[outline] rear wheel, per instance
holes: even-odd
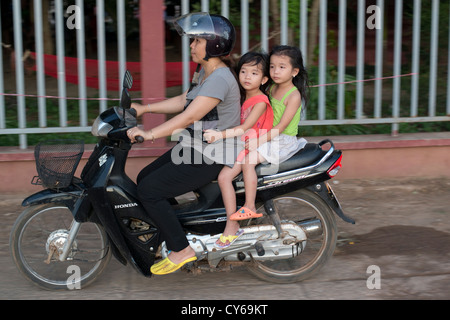
[[[10,249],[13,260],[21,273],[28,279],[41,288],[53,290],[81,289],[91,283],[100,275],[107,265],[111,256],[108,239],[102,227],[93,223],[82,223],[67,257],[64,261],[59,261],[58,249],[62,248],[67,240],[73,220],[72,212],[64,204],[49,204],[32,206],[25,209],[15,222],[10,235]]]
[[[337,230],[336,221],[333,212],[324,200],[311,191],[303,189],[282,197],[274,199],[274,205],[282,223],[285,222],[294,222],[305,227],[309,221],[320,221],[321,230],[305,232],[308,236],[305,247],[300,255],[289,259],[269,261],[253,260],[248,267],[250,272],[264,280],[279,283],[287,283],[301,281],[310,277],[322,267],[333,253],[336,245],[337,237]],[[271,224],[270,218],[266,213],[262,218],[254,219],[249,223],[254,224]],[[260,207],[257,212],[265,212],[264,207]]]

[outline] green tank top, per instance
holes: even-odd
[[[276,99],[272,97],[272,93],[273,85],[270,89],[269,94],[270,101],[273,109],[274,117],[274,121],[273,126],[275,126],[279,123],[284,112],[286,107],[284,103],[285,99],[293,92],[298,89],[295,86],[286,93],[281,100],[281,101]],[[293,118],[289,124],[282,133],[287,135],[294,136],[298,135],[298,125],[300,120],[300,116],[302,105],[298,109]]]

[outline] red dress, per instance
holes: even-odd
[[[270,104],[269,100],[267,96],[263,94],[248,98],[243,104],[241,108],[241,124],[243,124],[252,110],[254,105],[261,102],[265,102],[267,106],[265,111],[258,119],[254,126],[245,132],[241,137],[242,141],[258,137],[262,134],[264,134],[272,128],[274,119],[273,110]],[[239,154],[236,160],[241,163],[244,158],[248,151],[249,150],[242,150]]]

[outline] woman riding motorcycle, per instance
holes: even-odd
[[[193,13],[179,17],[174,23],[178,33],[193,39],[190,45],[192,60],[201,66],[197,85],[181,95],[154,104],[144,105],[133,103],[131,107],[136,110],[138,116],[147,113],[180,113],[169,120],[147,131],[142,130],[136,127],[128,130],[127,134],[133,142],[138,135],[149,141],[173,135],[176,131],[182,130],[179,143],[173,148],[143,169],[137,177],[138,196],[146,211],[161,231],[161,235],[171,253],[166,258],[150,267],[153,274],[167,274],[175,271],[187,263],[196,260],[195,252],[189,245],[184,232],[170,204],[168,199],[194,190],[214,180],[224,165],[234,163],[235,157],[229,156],[233,145],[232,141],[224,142],[219,156],[214,157],[202,152],[202,148],[206,148],[207,144],[202,141],[202,131],[213,128],[222,131],[240,124],[240,94],[236,79],[226,64],[222,61],[222,57],[229,55],[235,44],[235,29],[228,19],[219,15],[210,15],[206,13]],[[191,161],[180,161],[180,157]]]

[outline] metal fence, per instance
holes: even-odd
[[[387,11],[388,2],[364,0],[351,1],[343,0],[302,0],[296,1],[278,0],[280,20],[279,43],[299,46],[304,55],[309,52],[308,43],[310,33],[308,29],[314,3],[318,1],[318,24],[317,61],[313,63],[317,70],[317,78],[313,79],[316,99],[301,120],[302,125],[392,124],[392,134],[397,134],[400,123],[424,122],[444,122],[450,119],[450,31],[447,35],[448,47],[444,49],[438,38],[440,30],[450,28],[439,21],[441,0],[426,1],[414,0],[412,15],[405,18],[404,0],[395,0],[394,13]],[[64,17],[69,8],[64,7],[64,1],[54,1],[56,50],[58,74],[58,93],[59,127],[47,127],[45,76],[44,72],[42,0],[33,0],[37,95],[31,95],[38,100],[39,127],[28,127],[25,100],[23,53],[23,34],[28,30],[22,30],[21,0],[12,0],[14,36],[16,93],[5,93],[2,51],[0,49],[0,135],[19,135],[20,148],[27,148],[27,134],[46,133],[90,132],[87,114],[85,72],[85,23],[83,14],[77,15],[76,37],[79,81],[79,119],[68,119],[64,61],[65,49],[64,30],[67,26]],[[255,11],[254,7],[258,7],[259,45],[262,50],[269,51],[270,40],[273,26],[269,12],[273,1],[265,0],[242,0],[238,9],[240,17],[240,53],[247,52],[255,32],[249,29],[250,13],[254,19]],[[96,0],[96,29],[98,60],[98,98],[100,112],[107,107],[106,73],[105,67],[107,44],[105,40],[105,17],[104,0]],[[125,0],[116,0],[117,12],[117,45],[119,64],[118,74],[122,75],[126,67]],[[5,115],[5,95],[17,96],[17,125],[7,129]],[[181,59],[183,63],[183,90],[189,85],[189,39],[183,39]],[[181,0],[180,14],[188,13],[193,4],[200,5],[201,11],[210,11],[210,5],[218,2],[206,0],[198,1]],[[419,82],[421,69],[426,71],[428,101],[425,115],[422,106],[419,112],[419,95],[425,84]],[[354,44],[355,60],[352,67],[348,67],[349,43],[348,24],[352,22],[356,37]],[[425,60],[421,54],[421,39],[424,35],[421,28],[429,22],[429,56]],[[298,20],[295,43],[289,40],[288,35],[292,20]],[[220,13],[228,17],[230,13],[230,0],[222,0],[220,4]],[[334,42],[336,57],[335,68],[329,65],[330,42]],[[367,56],[374,54],[372,77],[367,77]],[[72,12],[84,12],[84,0],[75,0]],[[329,25],[331,9],[335,15],[337,37]],[[354,101],[350,111],[346,104],[350,87]],[[392,48],[388,48],[386,36],[391,30],[394,38]],[[430,10],[430,20],[422,21],[424,7]],[[408,52],[402,51],[405,38],[410,42]],[[393,18],[394,24],[388,23],[384,20],[389,13]],[[392,58],[392,63],[386,64],[388,49]],[[437,105],[436,96],[445,95],[444,99]],[[356,12],[349,17],[350,3]],[[298,7],[298,13],[293,19],[292,9]],[[366,50],[369,44],[375,47],[372,53]],[[335,80],[330,83],[330,72],[335,74]],[[373,40],[368,38],[368,33],[375,34]],[[443,62],[446,70],[437,67]],[[337,93],[330,96],[330,87]],[[442,81],[442,74],[447,74],[447,78]],[[401,87],[408,82],[407,89]],[[405,64],[411,69],[405,70]]]

